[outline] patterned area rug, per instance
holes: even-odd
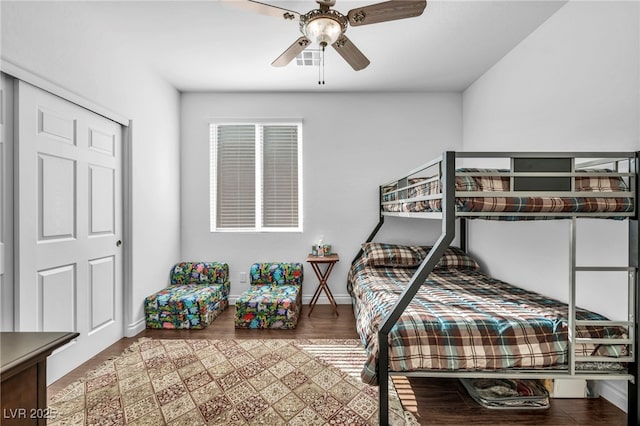
[[[377,425],[378,388],[361,383],[359,376],[366,355],[358,340],[293,339],[247,340],[172,340],[141,338],[118,357],[108,361],[56,394],[49,397],[49,405],[57,414],[51,425],[111,424],[144,425],[178,424],[185,425]],[[418,424],[411,413],[404,411],[394,390],[390,388],[390,423],[396,425]]]

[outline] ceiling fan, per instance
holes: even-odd
[[[345,15],[331,8],[335,5],[336,0],[316,0],[319,7],[304,14],[272,5],[253,0],[246,0],[243,5],[259,13],[294,21],[298,20],[302,35],[277,58],[272,62],[272,66],[281,67],[287,65],[299,54],[313,42],[318,43],[322,50],[330,44],[351,67],[356,71],[364,69],[370,64],[369,60],[345,35],[348,25],[359,26],[400,19],[421,16],[426,6],[426,0],[393,0],[352,9]]]

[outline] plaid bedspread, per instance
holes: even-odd
[[[456,191],[475,192],[505,192],[505,196],[495,197],[456,197],[456,212],[480,212],[505,213],[505,216],[492,217],[504,220],[514,220],[533,219],[521,216],[509,216],[509,213],[583,213],[632,212],[634,207],[634,199],[630,197],[598,197],[593,193],[602,192],[625,192],[630,190],[621,178],[616,176],[607,176],[607,170],[601,170],[602,176],[575,177],[575,192],[585,192],[585,197],[560,197],[556,196],[522,197],[509,196],[510,180],[508,176],[481,176],[457,175],[455,182]],[[392,212],[441,212],[441,199],[384,204],[382,210]],[[412,185],[425,181],[426,183],[408,188],[406,198],[411,198],[441,193],[439,181],[426,178],[411,178],[408,183]],[[383,201],[394,201],[399,199],[394,185],[383,188]],[[506,172],[509,170],[489,169],[467,169],[456,170],[463,173],[484,172]]]
[[[509,368],[534,368],[560,366],[567,363],[567,305],[490,277],[478,271],[457,269],[446,269],[433,272],[409,305],[389,334],[389,369],[393,371],[432,370],[491,370]],[[368,353],[368,358],[361,375],[364,383],[377,384],[376,365],[378,354],[377,332],[384,317],[390,310],[414,272],[415,268],[372,267],[359,260],[350,269],[348,287],[354,301],[357,330]],[[576,355],[621,356],[625,351],[625,345],[596,345],[576,345]],[[617,327],[589,327],[577,328],[577,337],[622,337],[625,330]],[[605,319],[597,314],[579,308],[577,319]]]

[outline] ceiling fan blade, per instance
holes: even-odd
[[[282,8],[265,3],[260,2],[253,0],[244,0],[242,1],[232,1],[231,3],[236,6],[245,9],[253,11],[258,13],[288,20],[299,20],[300,16],[298,12]]]
[[[332,45],[337,52],[351,65],[354,70],[358,71],[367,67],[370,63],[369,59],[343,34]]]
[[[277,59],[273,61],[271,65],[275,67],[281,67],[285,66],[291,62],[294,58],[308,46],[312,42],[307,38],[303,36],[299,38],[280,55]]]
[[[358,26],[419,16],[423,13],[427,3],[426,0],[392,0],[388,1],[350,10],[347,14],[350,26]]]

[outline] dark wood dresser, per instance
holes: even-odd
[[[47,419],[55,420],[55,413],[48,412],[47,405],[46,359],[54,350],[64,345],[80,334],[71,332],[0,332],[0,377],[1,381],[0,398],[1,405],[0,422],[4,425],[46,425]]]

